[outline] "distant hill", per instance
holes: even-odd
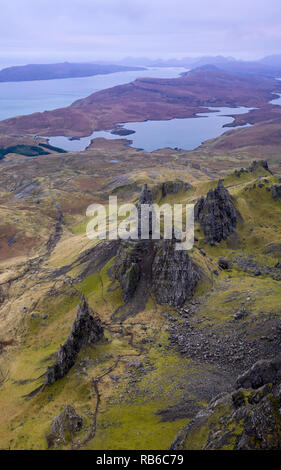
[[[47,64],[32,64],[21,66],[16,66],[10,67],[0,70],[0,82],[16,82],[23,81],[46,80],[93,76],[99,74],[106,74],[125,71],[136,70],[144,70],[143,67],[117,65],[84,63],[73,63],[63,62],[65,63]]]
[[[195,72],[199,70],[214,72],[225,72],[231,74],[241,75],[251,77],[277,78],[281,78],[281,65],[277,67],[267,65],[260,62],[240,61],[235,60],[231,62],[222,62],[218,64],[210,63],[199,65],[195,67],[190,70],[191,72]]]
[[[273,67],[281,67],[281,54],[275,54],[277,55],[273,55],[267,56],[260,60],[259,62],[266,65]]]

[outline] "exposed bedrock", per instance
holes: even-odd
[[[254,365],[240,377],[236,380],[236,388],[241,387],[229,393],[222,394],[214,398],[206,408],[198,413],[194,419],[177,435],[170,449],[182,449],[219,450],[223,449],[240,450],[274,450],[281,449],[281,416],[280,412],[281,398],[281,358],[274,360],[260,361]]]
[[[253,172],[260,168],[262,168],[268,172],[272,174],[271,170],[269,169],[268,162],[265,160],[262,160],[258,161],[253,161],[250,166],[249,169],[250,172]]]
[[[175,306],[182,306],[186,301],[192,297],[195,288],[200,277],[198,268],[193,262],[186,251],[175,251],[175,240],[160,240],[155,241],[151,240],[143,240],[122,242],[120,245],[114,268],[115,276],[118,280],[121,286],[123,299],[126,302],[130,301],[133,297],[141,278],[145,277],[147,286],[150,291],[154,293],[157,303],[162,304],[167,304]]]
[[[262,360],[257,362],[248,370],[243,374],[237,378],[235,385],[236,388],[251,388],[256,389],[268,383],[275,383],[277,379],[281,382],[281,357],[274,360]]]
[[[162,199],[163,198],[170,194],[176,194],[182,191],[186,191],[192,188],[192,186],[187,182],[185,182],[181,180],[177,180],[173,181],[168,181],[161,183],[157,184],[153,189],[152,192],[155,197],[160,189],[161,195]]]
[[[272,171],[269,169],[268,162],[264,160],[260,160],[258,161],[253,161],[249,167],[250,168],[244,169],[246,168],[242,168],[239,170],[235,170],[235,176],[240,177],[242,174],[247,173],[253,173],[257,171],[258,170],[260,170],[264,172],[263,170],[265,170],[266,173],[268,173],[272,174]]]
[[[281,185],[273,185],[272,188],[272,196],[274,200],[281,200]]]
[[[206,197],[202,196],[196,203],[194,211],[195,220],[199,221],[202,227],[208,243],[213,244],[225,240],[233,233],[240,215],[233,203],[233,199],[226,188],[224,186],[222,181],[220,180],[217,187],[213,190],[212,189],[208,192]]]
[[[128,303],[133,297],[136,291],[141,282],[145,285],[145,290],[154,293],[156,300],[159,304],[167,304],[175,306],[182,306],[186,300],[192,296],[196,285],[199,279],[198,269],[191,259],[186,251],[175,250],[176,240],[152,240],[152,223],[151,214],[146,222],[149,227],[149,240],[141,240],[140,222],[141,218],[141,205],[146,203],[149,207],[153,204],[153,196],[151,190],[150,191],[145,184],[142,188],[137,206],[139,227],[138,228],[138,240],[121,241],[114,266],[114,275],[121,285],[123,300]],[[173,182],[168,182],[166,187],[163,182],[161,189],[167,191],[178,191],[184,188],[191,187],[186,183],[180,182],[176,182],[177,186],[175,188]]]
[[[139,208],[141,204],[152,204],[153,202],[153,197],[152,192],[149,188],[148,190],[147,184],[144,184],[142,187],[137,205],[137,208]]]
[[[153,203],[153,197],[152,192],[151,190],[147,188],[147,184],[144,184],[142,187],[137,205],[138,219],[138,237],[140,241],[141,239],[142,224],[146,224],[149,228],[149,235],[151,238],[152,232],[152,215],[151,211],[147,216],[142,212],[142,205],[147,205],[150,209]]]
[[[115,277],[119,282],[121,286],[123,299],[126,303],[132,298],[137,288],[141,275],[141,263],[147,252],[148,248],[148,244],[139,240],[135,241],[121,241],[114,267],[114,273]]]
[[[83,296],[78,307],[76,318],[74,322],[69,336],[64,344],[59,347],[55,364],[52,366],[48,367],[46,374],[46,384],[51,385],[59,379],[64,377],[70,369],[75,363],[76,358],[79,352],[82,347],[90,344],[94,344],[103,338],[103,328],[99,319],[97,316],[91,316],[87,302]]]

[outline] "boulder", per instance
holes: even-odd
[[[281,185],[273,185],[272,188],[272,196],[274,200],[281,200]]]

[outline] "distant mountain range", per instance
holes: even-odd
[[[126,58],[118,62],[121,65],[133,66],[134,65],[140,65],[148,67],[184,67],[190,69],[196,69],[203,66],[210,65],[216,66],[219,69],[231,73],[253,76],[273,77],[277,78],[281,77],[281,55],[272,55],[256,61],[248,61],[238,60],[232,57],[216,56],[206,56],[194,58],[186,57],[179,59],[169,59],[165,60],[163,59],[153,60],[146,58]]]
[[[81,77],[93,76],[99,74],[107,74],[115,72],[138,70],[144,70],[144,67],[131,66],[127,66],[119,64],[104,64],[82,63],[73,63],[63,62],[65,63],[49,64],[32,64],[21,66],[16,66],[5,68],[0,71],[0,82],[14,82],[23,81],[44,80],[57,79]]]

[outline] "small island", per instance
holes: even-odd
[[[133,130],[131,130],[123,128],[118,128],[113,130],[112,129],[111,134],[121,136],[125,136],[130,135],[135,133],[135,131]]]

